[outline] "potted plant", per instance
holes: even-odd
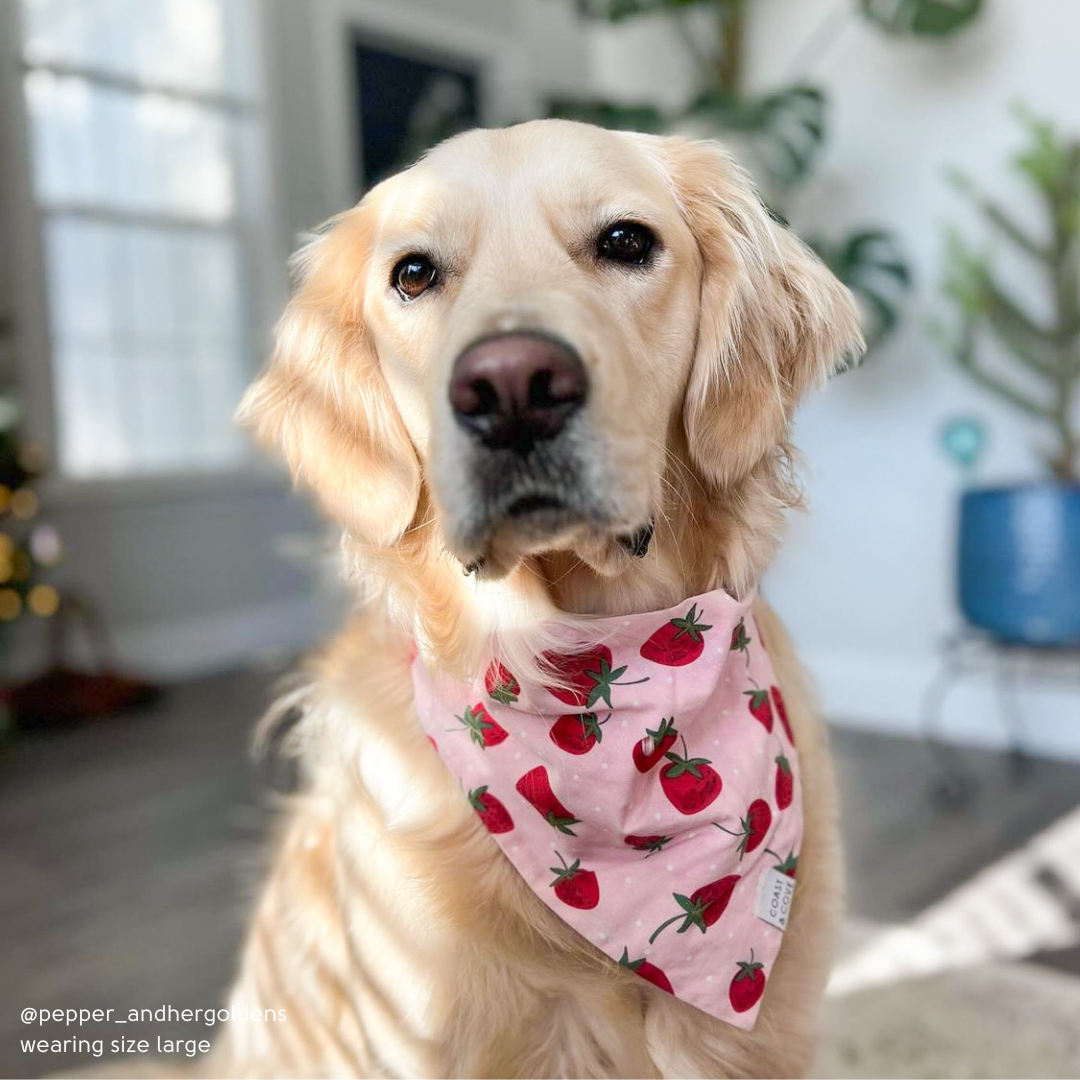
[[[959,604],[968,621],[1004,640],[1027,645],[1064,646],[1080,644],[1080,332],[1080,139],[1063,136],[1050,123],[1022,114],[1029,141],[1012,162],[1043,204],[1048,225],[1044,236],[1034,235],[959,173],[953,179],[975,203],[990,226],[1031,265],[1047,295],[1048,320],[1040,320],[1003,285],[989,258],[976,252],[958,235],[951,235],[947,248],[946,292],[959,316],[959,331],[946,341],[953,360],[967,376],[1039,426],[1039,451],[1047,476],[1027,483],[966,491],[961,500],[958,545]],[[991,356],[986,346],[996,343],[1000,355]]]

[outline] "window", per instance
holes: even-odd
[[[34,192],[42,223],[52,349],[52,377],[59,469],[71,477],[227,468],[246,455],[246,441],[230,419],[251,367],[254,316],[251,193],[244,185],[262,138],[262,120],[255,82],[251,0],[22,0],[22,50]]]

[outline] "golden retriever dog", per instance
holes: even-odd
[[[787,701],[801,760],[805,829],[790,923],[755,1027],[745,1031],[701,1013],[616,964],[559,920],[513,869],[427,741],[414,713],[409,665],[415,648],[430,667],[466,680],[482,675],[495,649],[523,664],[538,653],[537,628],[561,620],[656,611],[718,587],[739,598],[755,588],[799,494],[790,471],[789,421],[799,400],[862,346],[853,299],[810,250],[770,216],[744,174],[714,144],[610,131],[564,121],[539,121],[454,137],[332,221],[297,257],[298,287],[280,324],[275,354],[240,408],[263,442],[280,447],[295,476],[343,531],[343,557],[359,598],[348,628],[309,664],[307,683],[286,700],[303,714],[288,736],[304,780],[286,815],[229,1001],[234,1008],[283,1010],[285,1022],[226,1024],[206,1066],[224,1076],[656,1077],[793,1076],[808,1070],[840,901],[840,856],[827,739],[779,622],[760,600],[754,614]]]

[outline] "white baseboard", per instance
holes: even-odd
[[[297,652],[311,647],[330,634],[341,620],[340,602],[322,591],[253,606],[190,617],[110,628],[111,658],[121,673],[164,682],[205,675],[258,660]],[[47,663],[46,624],[41,620],[25,621],[3,656],[3,679],[12,683],[39,673]],[[84,633],[75,632],[63,659],[83,668],[95,669],[102,659],[93,652]]]
[[[249,662],[263,654],[296,652],[313,646],[334,628],[339,619],[326,595],[315,594],[236,610],[206,614],[192,619],[156,622],[152,624],[123,628],[115,634],[114,645],[118,665],[124,672],[166,681],[206,674]]]
[[[826,715],[836,726],[916,737],[923,733],[924,696],[939,670],[940,658],[931,656],[888,657],[873,653],[803,650],[803,660],[816,679]],[[1033,754],[1080,761],[1080,658],[1074,654],[1070,659],[1062,658],[1018,677],[1016,699],[1023,722],[1023,746]],[[1009,746],[1008,726],[990,671],[978,671],[961,676],[953,682],[942,706],[940,734],[950,742],[995,748]]]

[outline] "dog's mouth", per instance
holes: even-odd
[[[557,515],[569,513],[570,509],[562,498],[553,494],[537,492],[518,498],[507,507],[505,516],[512,520],[526,519],[538,514]]]
[[[446,519],[448,544],[466,569],[483,570],[483,577],[502,577],[524,559],[558,551],[573,551],[591,565],[599,559],[615,573],[629,558],[646,554],[653,530],[640,516],[643,506],[630,510],[619,494],[626,485],[619,481],[604,456],[582,432],[572,429],[560,439],[545,441],[526,456],[506,451],[467,452],[453,470],[446,459],[436,469],[442,490],[450,493]]]
[[[584,541],[593,553],[605,544],[612,545],[612,557],[639,559],[648,553],[655,526],[650,521],[636,528],[627,528],[613,522],[589,500],[554,491],[539,489],[520,494],[506,502],[496,516],[488,519],[486,528],[473,549],[477,553],[462,560],[467,573],[479,573],[486,577],[497,577],[505,573],[518,558],[543,551],[578,547]]]
[[[506,494],[489,507],[486,524],[487,542],[505,544],[512,542],[533,550],[583,527],[605,527],[607,514],[587,495],[572,484],[549,487],[543,484],[521,484],[517,490]]]

